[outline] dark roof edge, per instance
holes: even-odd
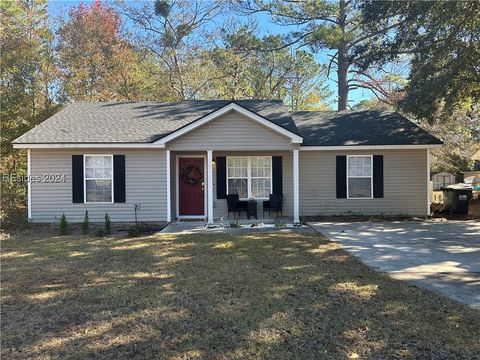
[[[366,144],[344,145],[327,145],[305,144],[301,144],[301,147],[312,147],[331,148],[342,147],[346,148],[349,147],[353,148],[360,147],[366,148],[367,147],[393,147],[391,146],[400,147],[420,147],[437,146],[445,144],[439,140],[439,142],[433,142],[417,144]]]

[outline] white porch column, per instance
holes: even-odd
[[[170,150],[166,150],[166,166],[167,186],[167,191],[166,189],[167,195],[166,193],[167,199],[167,222],[171,222],[171,161]]]
[[[299,215],[299,149],[294,149],[293,152],[293,199],[294,207],[293,211],[294,215],[294,223],[298,223],[300,222]]]
[[[31,200],[31,150],[27,148],[27,211],[28,221],[30,222],[32,217]]]
[[[427,149],[427,155],[426,153],[427,159],[427,215],[430,216],[431,214],[431,210],[430,206],[431,200],[431,195],[430,176],[430,149]]]
[[[209,224],[213,224],[213,219],[214,221],[213,214],[213,154],[212,150],[207,150],[207,208],[208,222]]]

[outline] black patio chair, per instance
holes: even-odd
[[[235,213],[234,214],[234,219],[236,218],[235,214],[238,213],[240,218],[241,212],[246,212],[246,213],[248,217],[248,202],[246,201],[240,201],[239,199],[239,195],[237,194],[229,194],[231,195],[226,195],[227,204],[228,208],[228,218],[231,212]]]
[[[269,215],[269,217],[271,212],[276,212],[277,214],[277,219],[278,217],[279,212],[282,217],[283,215],[282,207],[283,205],[283,195],[281,194],[270,194],[269,196],[269,200],[263,202],[263,216],[265,215],[265,211],[268,211]]]

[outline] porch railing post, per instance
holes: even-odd
[[[299,150],[294,148],[293,153],[293,199],[294,207],[293,211],[294,215],[294,223],[298,223],[300,222],[299,215]]]
[[[212,150],[207,150],[207,208],[208,222],[209,224],[213,224],[213,219],[214,221],[213,214],[213,154]]]

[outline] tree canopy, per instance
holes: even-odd
[[[312,52],[327,51],[327,73],[329,77],[335,70],[336,74],[335,78],[337,97],[337,110],[346,110],[349,102],[348,97],[351,90],[362,88],[371,91],[373,95],[385,102],[389,102],[388,89],[394,84],[395,78],[385,76],[385,70],[376,63],[369,66],[363,66],[363,53],[357,49],[368,49],[377,46],[378,34],[387,33],[393,28],[402,25],[401,21],[394,21],[370,31],[364,25],[364,19],[358,8],[358,1],[348,0],[330,1],[326,0],[308,1],[270,0],[239,0],[237,8],[239,12],[248,14],[261,13],[268,13],[272,21],[291,30],[283,36],[283,45],[272,44],[262,50],[266,51],[283,47],[308,47]]]
[[[405,89],[405,97],[398,103],[403,110],[423,119],[434,120],[439,108],[451,114],[458,108],[468,104],[472,108],[480,99],[480,2],[472,1],[366,1],[360,5],[365,26],[371,33],[379,32],[375,39],[378,46],[368,48],[364,45],[355,50],[362,58],[360,66],[365,69],[375,65],[379,66],[396,60],[407,53],[411,58],[409,81]],[[389,32],[379,31],[399,22],[403,25],[399,27],[392,27]]]

